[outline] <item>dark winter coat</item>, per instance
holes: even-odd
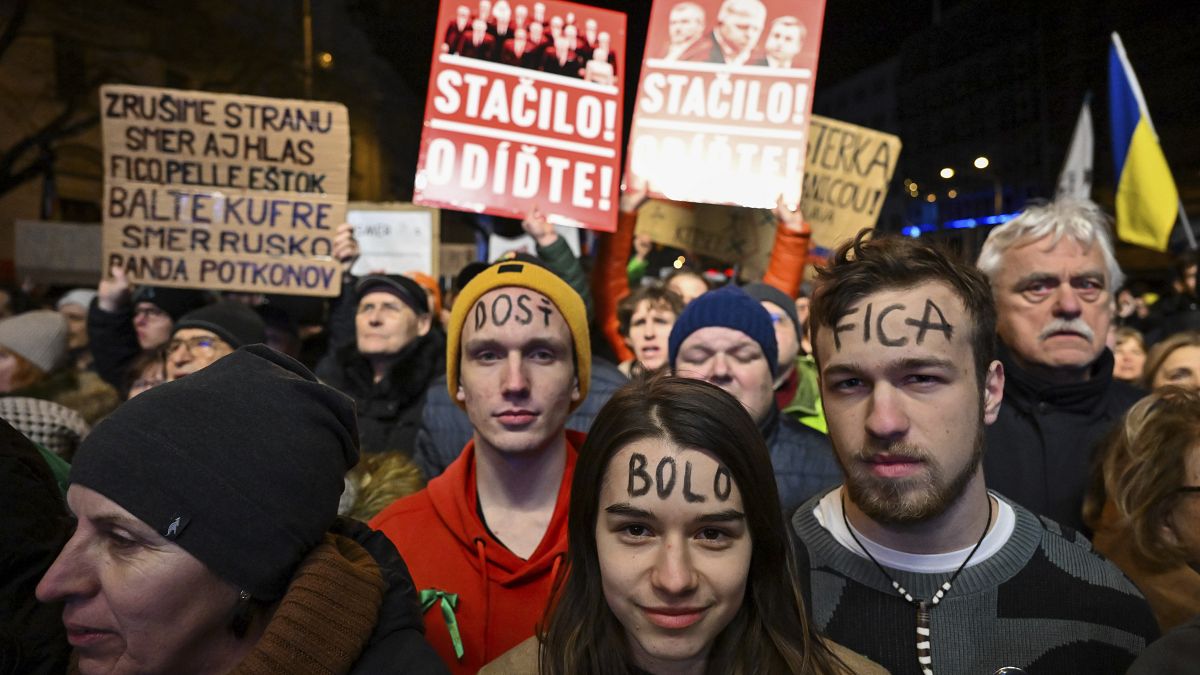
[[[843,481],[843,475],[833,453],[832,446],[827,436],[784,415],[772,404],[769,414],[759,427],[768,448],[779,494],[779,500],[785,516],[789,518],[796,509],[811,497]]]
[[[416,338],[400,352],[397,360],[383,379],[376,383],[370,363],[360,354],[354,344],[347,345],[323,358],[314,372],[323,382],[354,398],[357,409],[361,451],[365,453],[396,451],[411,456],[414,452],[427,387],[437,374],[445,372],[444,360],[445,348],[440,332],[431,331],[427,335]]]
[[[1019,367],[1006,347],[1000,344],[999,355],[1005,371],[1004,397],[996,422],[987,427],[984,467],[987,486],[1034,512],[1081,532],[1089,532],[1082,519],[1081,509],[1095,453],[1109,431],[1145,392],[1112,378],[1113,356],[1106,348],[1094,365],[1090,379],[1076,384],[1050,384]]]

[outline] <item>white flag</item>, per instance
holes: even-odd
[[[1093,128],[1089,96],[1084,101],[1058,182],[1056,197],[1073,197],[1079,199],[1089,199],[1092,185],[1095,137]]]

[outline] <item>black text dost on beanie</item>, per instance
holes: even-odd
[[[335,518],[345,472],[358,461],[358,436],[352,399],[321,383],[299,363],[264,346],[242,348],[187,378],[161,385],[124,404],[92,431],[76,455],[69,480],[106,496],[205,563],[214,573],[263,601],[282,597],[295,566],[320,540]]]

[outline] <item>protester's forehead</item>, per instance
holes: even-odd
[[[561,312],[549,297],[535,290],[521,286],[505,286],[493,289],[482,295],[471,308],[466,317],[463,329],[464,335],[483,333],[541,330],[548,333],[562,333],[564,338],[569,337],[569,328]]]
[[[681,351],[694,347],[702,347],[715,350],[726,350],[751,347],[761,350],[759,343],[742,331],[724,326],[706,326],[696,330],[686,337],[679,347]]]
[[[207,329],[200,328],[185,327],[176,330],[173,334],[173,338],[178,339],[187,339],[200,337],[204,337],[212,339],[220,339],[217,334]]]
[[[1095,241],[1083,243],[1071,236],[1061,236],[1056,241],[1054,235],[1046,235],[1041,237],[1025,237],[1006,250],[1002,256],[1004,263],[1003,267],[1021,274],[1036,270],[1037,267],[1052,267],[1061,262],[1065,257],[1081,254],[1091,262],[1103,268],[1104,258],[1102,249]]]
[[[660,312],[674,315],[674,311],[668,301],[664,299],[655,300],[647,298],[639,301],[634,310],[633,315],[639,315],[648,314],[652,312]]]
[[[601,484],[600,509],[619,503],[631,503],[643,508],[658,503],[675,503],[693,505],[702,508],[740,508],[742,503],[741,493],[730,472],[713,453],[705,449],[681,446],[660,436],[640,439],[622,448],[609,460]]]
[[[902,352],[941,349],[966,345],[970,337],[971,326],[964,302],[949,285],[939,282],[927,282],[909,287],[883,289],[864,296],[850,303],[845,314],[836,320],[833,327],[821,326],[817,334],[821,351],[829,358],[848,349],[892,349]]]

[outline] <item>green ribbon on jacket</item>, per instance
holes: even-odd
[[[464,654],[464,649],[454,610],[458,601],[458,595],[435,589],[427,589],[419,591],[419,598],[423,614],[429,610],[434,604],[440,602],[442,616],[449,633],[455,652],[456,657],[461,660]]]

